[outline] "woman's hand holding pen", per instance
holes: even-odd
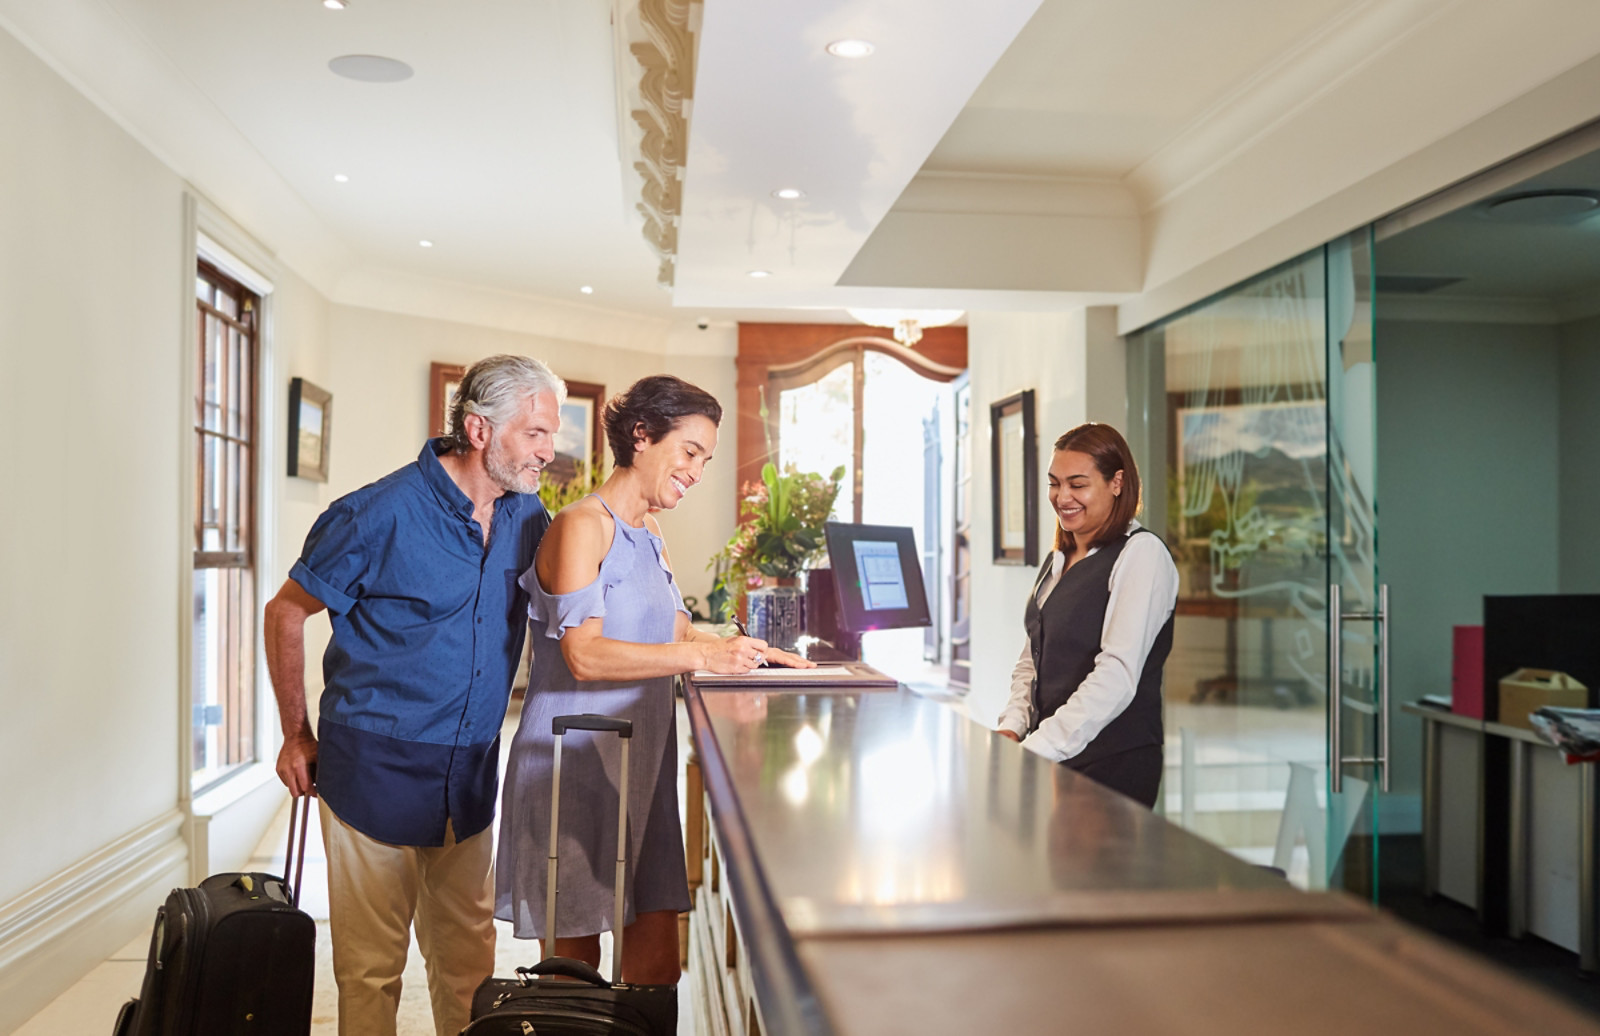
[[[762,665],[767,649],[766,641],[742,635],[736,635],[706,643],[706,663],[704,668],[712,672],[722,674],[743,675]]]
[[[747,629],[739,619],[733,619],[734,624],[740,633],[708,645],[705,668],[716,673],[743,675],[763,666],[801,669],[815,668],[816,663],[795,654],[772,647],[761,639],[750,637]]]

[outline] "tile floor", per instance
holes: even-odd
[[[14,1036],[60,1036],[65,1033],[109,1033],[121,1004],[139,994],[149,945],[149,933],[141,933],[18,1029]],[[317,922],[317,960],[311,1036],[334,1036],[337,1032],[336,991],[331,968],[331,946],[327,924],[326,867],[316,810],[312,810],[300,904]],[[398,1036],[434,1036],[423,961],[414,941],[404,974],[398,1026]],[[509,924],[497,921],[496,975],[512,976],[516,966],[532,964],[538,957],[538,943],[514,938]],[[259,845],[246,868],[269,873],[282,873],[289,815],[287,804]],[[695,1001],[687,974],[680,988],[680,1035],[697,1031],[688,1007]],[[682,761],[687,754],[688,724],[680,703],[678,720],[680,743],[680,803],[683,795]],[[515,702],[502,732],[502,745],[509,745],[520,712]],[[601,971],[609,974],[609,937],[603,937]]]

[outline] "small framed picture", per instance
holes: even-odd
[[[328,482],[331,417],[331,394],[301,378],[293,378],[290,383],[288,412],[287,475],[322,482]]]
[[[444,435],[448,425],[448,413],[450,404],[466,370],[465,366],[444,364],[435,362],[430,365],[430,385],[427,436],[432,438]]]
[[[1034,390],[1026,390],[991,404],[991,469],[993,492],[993,559],[995,563],[1031,566],[1038,564],[1038,453],[1035,424]]]

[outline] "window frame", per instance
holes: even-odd
[[[189,430],[194,467],[189,510],[189,547],[185,599],[195,603],[200,574],[209,571],[241,573],[222,577],[230,583],[207,608],[225,609],[225,668],[230,671],[230,684],[218,694],[224,709],[217,759],[206,759],[198,740],[201,685],[199,646],[192,635],[187,638],[184,663],[188,677],[185,775],[190,796],[202,795],[264,759],[262,693],[260,607],[264,423],[261,416],[269,393],[264,390],[264,294],[198,247],[187,288],[195,343],[189,364]],[[219,398],[224,415],[237,406],[241,415],[236,427],[224,416],[219,428],[210,427],[205,410],[207,333],[219,322],[227,340],[218,353],[218,379],[225,391],[237,385],[238,398]],[[219,514],[207,513],[206,496],[221,480],[232,500],[232,514],[226,500]],[[208,484],[206,453],[216,443],[224,444],[219,452],[224,459]],[[218,290],[233,297],[236,317],[215,304]],[[248,357],[236,367],[246,372],[248,383],[229,367],[236,351]],[[206,536],[212,529],[220,532],[221,549],[207,549]],[[235,470],[229,470],[230,445],[243,454]],[[199,298],[199,283],[212,285],[211,299]],[[231,339],[234,332],[245,338],[237,351]],[[189,614],[191,632],[197,627],[193,611]]]

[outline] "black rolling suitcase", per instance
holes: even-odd
[[[315,960],[315,922],[297,906],[310,797],[292,805],[286,873],[294,872],[293,886],[285,878],[261,873],[222,873],[207,878],[196,888],[174,889],[157,913],[141,996],[125,1004],[118,1015],[114,1036],[222,1036],[247,1033],[251,1036],[306,1036],[310,1031]]]
[[[517,968],[517,979],[486,979],[475,993],[470,1023],[460,1036],[525,1036],[530,1033],[548,1036],[601,1036],[612,1033],[633,1036],[669,1036],[677,1031],[677,986],[628,984],[620,981],[623,939],[625,863],[627,846],[628,753],[632,730],[631,721],[592,715],[555,717],[552,728],[555,739],[550,843],[547,868],[546,933],[552,936],[556,929],[557,850],[562,741],[566,730],[615,731],[620,737],[618,855],[616,864],[612,978],[609,982],[585,962],[552,956],[553,938],[544,939],[545,958],[533,968]]]

